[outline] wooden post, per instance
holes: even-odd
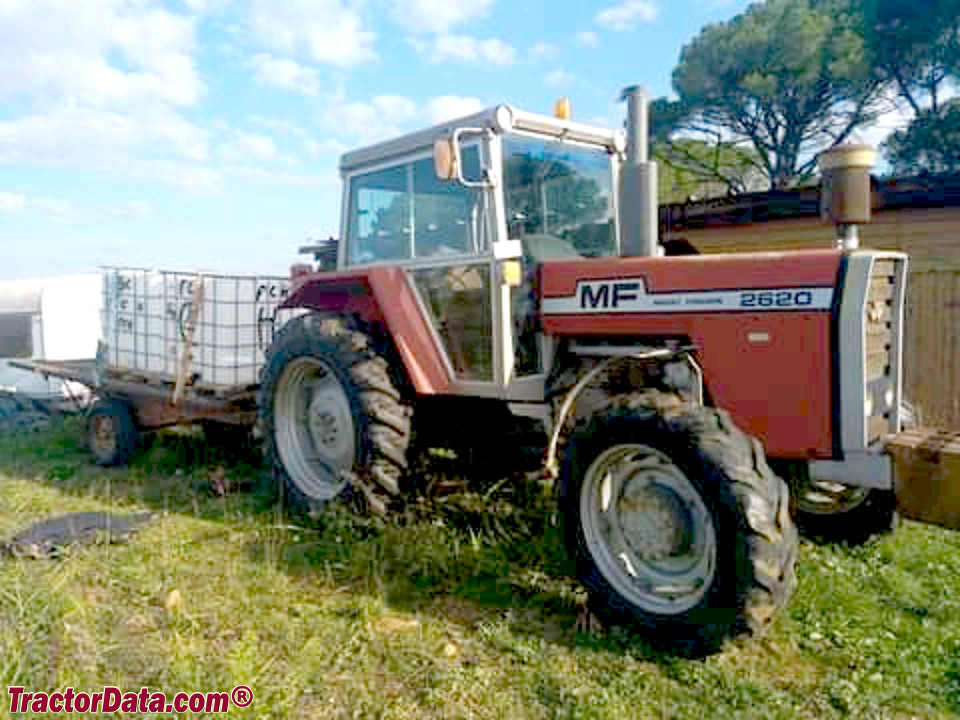
[[[185,328],[183,351],[180,358],[177,376],[171,403],[174,406],[179,406],[192,371],[192,354],[194,334],[197,321],[202,311],[204,284],[204,276],[198,273],[195,277],[190,311]]]

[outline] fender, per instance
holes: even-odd
[[[445,393],[451,389],[451,379],[442,355],[406,272],[400,267],[378,266],[331,272],[316,272],[294,276],[288,297],[280,307],[284,309],[303,308],[345,316],[356,315],[365,323],[378,326],[392,339],[411,384],[418,394],[433,395]]]

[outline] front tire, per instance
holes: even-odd
[[[685,405],[659,393],[619,397],[571,437],[564,475],[564,507],[569,520],[568,537],[577,565],[577,575],[591,592],[595,612],[607,621],[634,623],[678,650],[696,653],[712,651],[728,636],[762,634],[787,602],[796,582],[794,569],[798,548],[798,536],[789,514],[789,495],[786,485],[768,468],[759,442],[743,434],[723,411]]]
[[[381,514],[400,499],[407,464],[407,453],[410,437],[410,411],[390,375],[386,361],[372,349],[368,336],[345,328],[339,320],[327,320],[313,313],[291,320],[281,329],[268,351],[257,403],[267,455],[291,504],[312,514],[351,488],[358,490],[370,509]]]

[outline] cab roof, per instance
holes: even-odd
[[[621,152],[624,146],[624,131],[587,125],[550,116],[522,111],[507,105],[498,105],[479,112],[348,152],[341,156],[340,165],[341,174],[345,175],[364,167],[383,162],[421,150],[431,148],[436,139],[450,136],[458,128],[488,129],[496,132],[521,131],[593,145],[606,147],[610,153]]]

